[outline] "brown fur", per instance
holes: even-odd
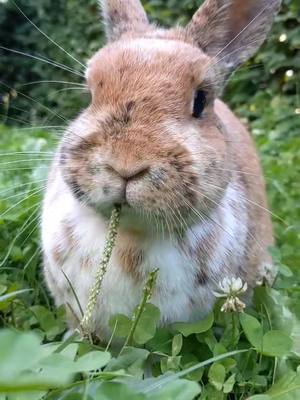
[[[130,274],[134,279],[136,281],[141,281],[142,279],[139,269],[142,263],[144,258],[143,251],[138,247],[131,247],[130,246],[126,247],[119,248],[117,253],[120,261],[120,264],[126,272]]]
[[[247,228],[247,243],[240,271],[251,286],[255,282],[259,265],[269,260],[267,248],[273,243],[270,217],[268,213],[264,181],[256,152],[248,132],[229,109],[215,97],[226,76],[254,53],[265,38],[278,5],[279,0],[252,0],[246,3],[241,0],[207,0],[187,27],[169,30],[157,29],[148,24],[147,17],[138,1],[105,1],[104,14],[108,27],[107,34],[110,41],[117,40],[95,54],[88,64],[87,80],[92,96],[92,103],[69,127],[63,140],[62,147],[67,155],[60,159],[59,166],[67,183],[77,198],[103,214],[115,203],[123,202],[125,196],[132,210],[136,211],[130,228],[122,226],[117,251],[117,256],[123,268],[137,280],[141,279],[139,268],[144,258],[142,243],[148,242],[147,234],[143,239],[143,229],[137,228],[138,234],[132,232],[132,226],[141,224],[144,229],[148,223],[140,211],[161,219],[165,229],[171,235],[195,223],[208,221],[212,211],[218,207],[229,185],[237,185],[247,202],[248,222],[241,221]],[[199,263],[199,272],[195,278],[195,284],[204,285],[210,277],[205,264],[212,255],[224,223],[221,217],[210,236],[198,243],[192,254]],[[193,118],[192,111],[194,94],[200,87],[205,91],[207,104],[200,119]],[[231,268],[230,261],[224,260],[223,270]],[[244,33],[239,33],[249,24],[249,28]],[[239,213],[232,204],[233,211]],[[67,231],[70,241],[72,235]]]
[[[203,49],[205,53],[216,58],[216,63],[217,69],[226,76],[255,53],[258,47],[263,43],[272,23],[274,16],[279,9],[282,0],[207,0],[194,16],[187,28],[189,35],[194,37],[199,47]]]
[[[234,169],[241,172],[237,176],[246,193],[245,197],[248,199],[249,214],[248,241],[245,256],[249,264],[241,265],[241,270],[245,278],[250,282],[255,280],[257,267],[262,261],[266,263],[271,263],[271,258],[267,250],[273,243],[272,227],[266,195],[265,183],[260,165],[259,159],[252,140],[249,134],[245,128],[223,102],[216,101],[216,112],[230,133],[229,138],[232,151],[235,156]]]
[[[142,7],[139,3],[134,0],[126,0],[126,4],[121,0],[107,0],[102,2],[103,17],[106,23],[106,32],[108,40],[115,40],[128,31],[132,31],[143,32],[149,28],[147,15]]]

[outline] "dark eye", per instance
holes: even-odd
[[[202,114],[206,104],[206,95],[204,91],[202,90],[197,90],[195,94],[193,109],[193,117],[198,118],[200,118]]]

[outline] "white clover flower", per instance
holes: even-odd
[[[220,291],[217,292],[213,291],[214,295],[219,298],[226,298],[225,302],[221,309],[222,312],[242,312],[246,306],[238,297],[239,296],[247,291],[248,287],[247,282],[243,283],[242,279],[240,278],[229,277],[225,277],[218,285]]]
[[[231,296],[237,296],[246,292],[248,288],[248,286],[246,282],[244,284],[241,278],[227,277],[225,277],[218,285],[220,292],[213,292],[216,297],[223,297],[225,298]]]
[[[237,312],[242,313],[246,307],[245,303],[244,303],[237,297],[229,297],[225,302],[221,308],[221,311],[224,312]]]

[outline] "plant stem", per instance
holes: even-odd
[[[120,219],[120,215],[121,207],[116,205],[112,212],[109,225],[108,232],[102,257],[100,264],[95,276],[94,283],[90,291],[88,303],[84,316],[81,322],[81,327],[85,336],[91,339],[91,323],[94,310],[96,305],[97,299],[100,293],[102,284],[112,253],[114,247],[118,229]]]
[[[137,326],[140,319],[147,303],[151,298],[154,286],[155,286],[157,278],[158,270],[157,268],[156,270],[150,273],[144,288],[143,291],[143,296],[142,300],[137,309],[134,313],[132,319],[132,323],[130,331],[124,344],[120,352],[121,355],[123,351],[128,345],[131,345],[133,341],[133,337]]]
[[[274,367],[272,381],[272,385],[274,385],[276,380],[277,369],[278,365],[278,359],[276,356],[274,362]]]
[[[232,348],[234,349],[236,346],[236,340],[237,336],[236,338],[237,324],[237,319],[236,321],[237,316],[235,312],[230,313],[232,314]]]

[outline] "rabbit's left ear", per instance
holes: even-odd
[[[148,18],[139,0],[100,0],[100,4],[102,8],[103,17],[106,28],[106,35],[108,40],[111,41],[118,40],[123,33],[130,32],[144,32],[149,26]]]
[[[274,18],[280,7],[281,0],[206,0],[202,6],[196,13],[186,29],[188,34],[198,45],[204,52],[213,58],[218,68],[226,77],[241,64],[248,60],[258,49],[264,41],[272,25]]]

